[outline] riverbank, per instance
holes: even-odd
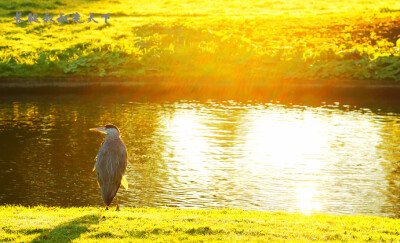
[[[8,78],[0,78],[0,89],[15,88],[41,88],[58,87],[63,88],[100,86],[107,87],[127,87],[150,86],[163,86],[168,87],[173,86],[200,87],[204,86],[213,87],[218,87],[222,86],[229,87],[247,86],[266,88],[300,88],[304,87],[327,88],[364,88],[383,89],[387,88],[400,89],[400,82],[388,81],[345,79],[322,79],[318,80],[286,79],[270,80],[266,81],[262,79],[245,79],[231,80],[222,78],[220,79],[212,76],[199,78],[194,78],[189,80],[180,78],[176,78],[168,76],[155,78],[143,76],[137,77],[88,77],[82,76],[80,77],[40,77]]]
[[[297,80],[283,80],[272,82],[253,81],[229,82],[225,80],[203,79],[197,79],[189,81],[172,79],[153,79],[149,78],[135,79],[100,77],[82,78],[26,78],[0,79],[0,96],[20,98],[24,95],[78,95],[93,100],[103,99],[112,100],[123,100],[127,102],[140,101],[161,102],[185,99],[206,102],[210,100],[234,100],[242,102],[246,102],[250,100],[260,102],[279,102],[287,104],[319,105],[323,102],[332,103],[337,102],[360,107],[381,105],[388,106],[400,104],[400,83],[391,81],[357,80],[343,80],[337,79],[313,81]]]
[[[225,1],[198,2],[185,0],[157,2],[133,1],[128,4],[120,1],[70,1],[66,2],[38,0],[34,4],[26,0],[20,0],[15,2],[0,4],[0,78],[88,78],[99,77],[135,79],[146,77],[153,79],[179,79],[190,83],[195,79],[206,79],[211,76],[216,80],[227,80],[234,83],[241,80],[260,80],[265,84],[275,80],[297,79],[302,80],[340,79],[386,81],[400,82],[399,36],[400,4],[396,1],[387,0],[378,2],[355,1],[350,4],[346,1],[327,1],[323,3],[312,1],[267,1],[262,4],[258,1],[235,1],[229,4]],[[58,17],[60,13],[69,14],[70,24],[45,23],[41,20],[46,12]],[[27,13],[38,13],[40,23],[27,23]],[[16,24],[14,18],[17,11],[22,13],[25,22]],[[84,23],[72,23],[71,19],[78,11]],[[93,12],[99,23],[87,23],[89,12]],[[106,25],[100,15],[111,12],[111,18]]]
[[[151,241],[155,242],[188,241],[192,242],[215,241],[231,242],[236,241],[350,241],[360,242],[364,241],[389,242],[400,241],[400,221],[396,219],[367,216],[339,216],[320,214],[310,216],[292,213],[247,211],[230,209],[214,210],[187,210],[168,208],[124,208],[119,212],[112,210],[106,211],[102,208],[89,207],[85,208],[28,207],[12,206],[0,206],[0,241],[27,242],[46,242],[50,241],[63,242],[74,240],[74,242],[103,241]]]

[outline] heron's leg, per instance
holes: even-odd
[[[116,207],[116,211],[120,211],[120,207],[119,209],[117,194],[116,197],[116,202],[117,206]]]

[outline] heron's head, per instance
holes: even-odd
[[[104,134],[110,135],[114,135],[119,136],[120,133],[118,128],[114,125],[112,124],[108,124],[103,127],[92,128],[88,129],[91,131],[95,131],[100,132]]]

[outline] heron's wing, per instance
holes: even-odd
[[[128,183],[125,176],[123,176],[121,182],[122,186],[126,189],[128,189]]]
[[[127,166],[127,153],[126,148],[124,144],[121,139],[122,144],[121,149],[119,152],[120,156],[120,160],[119,162],[121,166],[121,170],[119,171],[123,174],[121,175],[125,174]],[[122,186],[126,189],[128,189],[128,183],[125,176],[122,176],[121,183]]]
[[[115,141],[111,141],[107,143],[103,143],[102,147],[100,148],[95,166],[97,172],[97,176],[101,189],[103,200],[107,206],[109,205],[115,196],[120,186],[123,182],[123,176],[126,172],[127,160],[127,154],[125,146],[121,140],[117,140]]]

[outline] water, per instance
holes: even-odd
[[[119,198],[122,206],[174,207],[185,208],[214,208],[225,207],[257,210],[290,211],[305,213],[363,214],[396,217],[400,215],[400,112],[389,105],[356,107],[352,104],[316,101],[306,105],[302,102],[296,103],[280,103],[275,100],[217,99],[203,99],[142,94],[99,99],[94,96],[67,95],[54,97],[41,95],[23,96],[3,96],[0,101],[0,204],[44,205],[53,206],[103,206],[95,175],[92,171],[96,154],[104,138],[101,134],[90,132],[89,128],[112,122],[120,128],[129,153],[129,162],[127,176],[130,188],[120,190]]]

